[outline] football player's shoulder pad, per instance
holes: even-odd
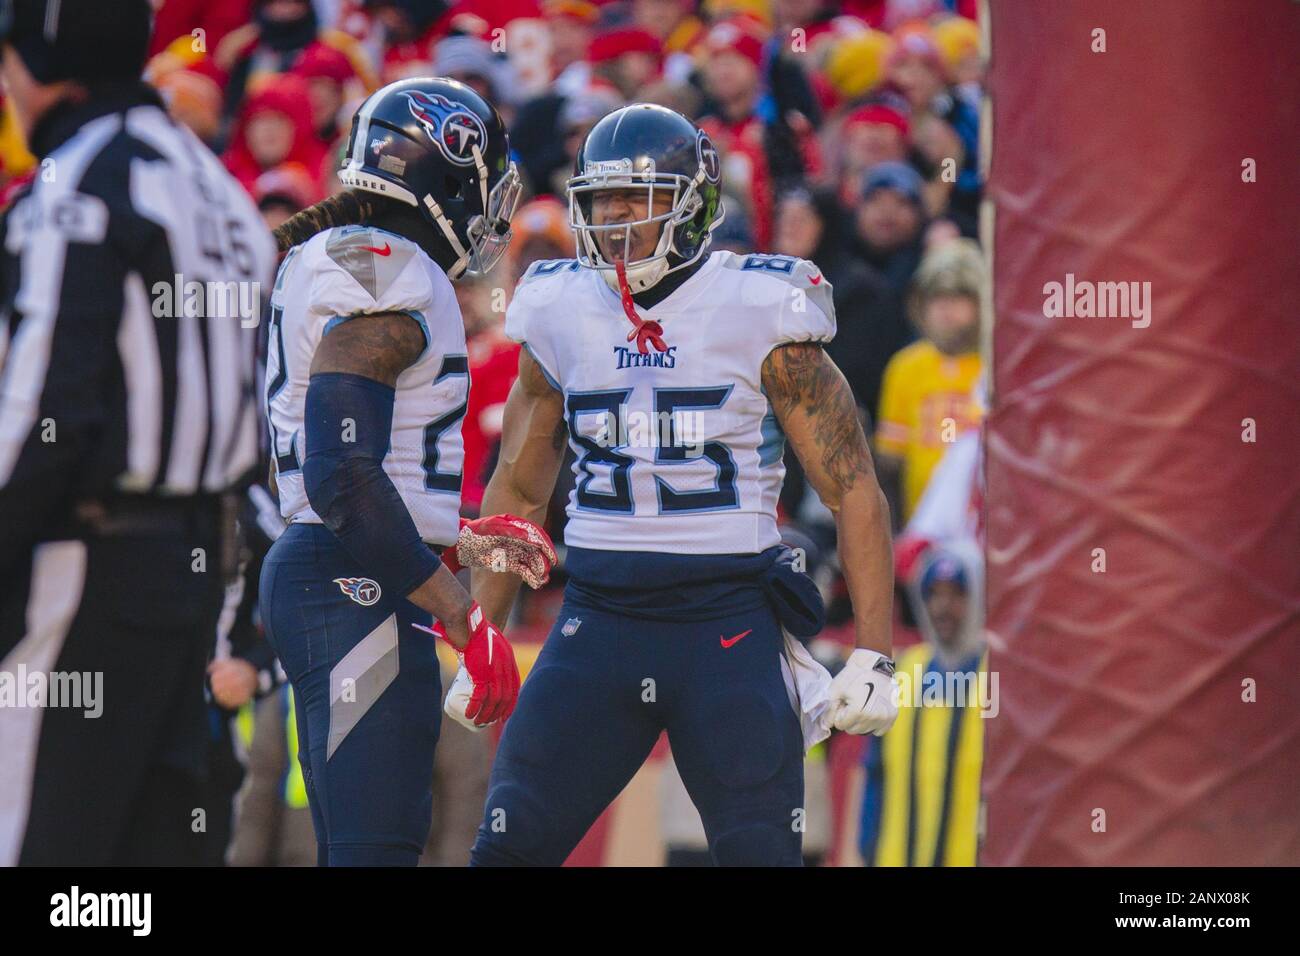
[[[831,284],[814,262],[798,257],[763,253],[743,254],[725,251],[713,254],[722,256],[722,268],[737,271],[741,277],[740,298],[743,305],[769,320],[772,326],[769,331],[774,344],[808,341],[828,342],[834,337],[836,326]]]
[[[394,233],[367,226],[348,226],[324,231],[311,239],[304,249],[303,265],[311,270],[309,310],[324,316],[339,317],[386,312],[408,312],[422,322],[427,314],[437,315],[455,296],[449,279],[417,244]]]
[[[533,341],[543,337],[545,316],[566,296],[580,267],[575,259],[539,260],[530,265],[518,282],[506,314],[505,331],[508,337],[517,342]]]

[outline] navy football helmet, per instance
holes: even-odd
[[[624,233],[624,257],[627,279],[633,293],[648,289],[669,273],[693,264],[706,253],[712,232],[723,219],[719,156],[708,135],[684,116],[668,108],[650,104],[632,104],[610,113],[594,124],[577,153],[574,174],[567,184],[570,203],[570,220],[576,236],[577,257],[582,266],[600,270],[610,285],[616,287],[615,264],[606,260],[597,241],[602,234]],[[647,218],[636,222],[594,226],[591,213],[593,195],[600,190],[644,187],[648,194]],[[660,228],[659,242],[652,256],[628,261],[632,226],[654,224]],[[672,205],[666,213],[654,214],[654,196],[661,190],[671,191]]]
[[[447,272],[450,278],[486,274],[499,259],[510,242],[510,222],[521,194],[521,182],[510,156],[506,130],[495,108],[470,87],[449,78],[409,78],[386,86],[369,96],[353,118],[345,160],[338,177],[345,186],[393,198],[413,206],[445,239],[457,258]]]

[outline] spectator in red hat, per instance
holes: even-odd
[[[907,99],[914,112],[928,111],[933,100],[946,89],[945,69],[939,48],[931,31],[924,24],[910,24],[894,33],[895,45],[887,62],[888,79]]]
[[[770,248],[772,232],[773,192],[781,182],[818,175],[822,164],[814,124],[820,114],[803,71],[787,58],[765,54],[764,39],[754,32],[750,18],[735,18],[714,25],[702,44],[707,59],[703,67],[704,88],[709,100],[701,123],[723,155],[727,182],[748,202],[756,248],[762,252]]]
[[[658,37],[646,30],[637,28],[621,28],[600,33],[593,39],[588,56],[593,66],[593,82],[609,84],[626,99],[634,99],[638,91],[659,77],[662,65],[662,44]]]
[[[909,120],[901,111],[890,106],[878,103],[859,107],[844,118],[840,128],[839,168],[837,177],[841,200],[850,205],[857,202],[864,172],[881,162],[901,162],[907,160],[908,152]]]
[[[222,158],[228,168],[252,195],[257,179],[264,173],[283,164],[295,164],[303,170],[314,184],[319,182],[326,150],[312,128],[310,97],[304,79],[286,73],[269,80],[247,98],[236,121],[229,148]],[[309,200],[314,203],[322,196],[318,186]]]
[[[765,126],[757,112],[763,92],[762,71],[763,43],[755,34],[734,19],[714,25],[704,40],[703,86],[708,101],[699,124],[710,136],[724,159],[724,183],[747,204],[757,251],[769,250],[772,233],[772,187]]]
[[[355,71],[348,57],[340,51],[322,44],[316,44],[306,50],[291,72],[306,82],[312,109],[312,124],[318,138],[325,144],[332,144],[343,132],[340,113],[348,97],[347,86],[357,80]]]
[[[757,92],[763,58],[763,40],[748,22],[738,18],[717,23],[709,30],[704,39],[703,50],[707,58],[704,67],[707,72],[712,71],[717,60],[725,60],[732,65],[728,73],[736,73],[742,69],[741,61],[749,63],[749,69],[744,74],[749,83],[741,84],[738,79],[726,85],[730,88],[742,85],[752,86]],[[747,74],[752,71],[752,77]]]

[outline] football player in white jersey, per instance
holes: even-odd
[[[537,263],[523,276],[507,312],[506,333],[523,344],[519,378],[508,400],[499,462],[482,506],[536,518],[544,513],[568,439],[577,456],[566,530],[568,583],[565,602],[500,741],[473,864],[560,864],[640,766],[665,729],[678,767],[705,826],[713,859],[720,865],[799,865],[804,741],[830,732],[885,733],[897,715],[891,648],[892,563],[889,518],[850,387],[821,346],[835,334],[831,289],[813,263],[788,257],[709,252],[710,233],[721,219],[719,158],[708,137],[685,117],[663,107],[638,104],[611,113],[593,126],[580,151],[568,191],[578,259]],[[836,516],[840,558],[854,608],[857,645],[842,673],[820,685],[824,699],[807,725],[814,702],[796,699],[790,656],[801,649],[782,632],[809,635],[825,620],[819,597],[779,537],[775,512],[788,440],[820,498]],[[519,579],[474,571],[471,593],[498,620],[509,612]]]
[[[447,79],[419,78],[394,83],[368,97],[354,118],[341,180],[350,190],[295,217],[276,230],[282,248],[289,247],[272,293],[267,370],[267,399],[275,482],[287,527],[264,560],[259,597],[267,634],[295,690],[300,760],[314,821],[320,865],[416,865],[431,823],[433,753],[439,731],[440,676],[432,630],[460,652],[463,667],[447,703],[452,716],[480,727],[506,717],[513,707],[520,679],[510,645],[439,559],[440,549],[456,544],[468,564],[495,556],[539,586],[555,557],[543,531],[509,515],[464,522],[459,517],[462,451],[460,430],[469,388],[464,330],[451,279],[487,272],[506,247],[519,184],[496,109],[468,87]]]

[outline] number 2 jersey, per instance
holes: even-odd
[[[784,437],[761,383],[761,367],[772,349],[787,342],[829,342],[836,332],[830,285],[813,263],[789,257],[716,252],[686,281],[652,309],[636,308],[639,317],[661,323],[666,351],[639,352],[618,295],[597,272],[566,259],[534,263],[521,280],[507,311],[506,334],[526,347],[555,388],[563,393],[576,482],[567,506],[566,543],[583,549],[691,554],[755,554],[780,543],[775,510],[784,475]]]
[[[325,230],[289,252],[278,273],[272,295],[266,378],[268,417],[282,516],[290,522],[321,523],[307,498],[300,466],[306,456],[304,412],[312,359],[322,339],[334,326],[364,314],[399,312],[411,316],[422,328],[427,346],[417,361],[398,376],[389,448],[382,464],[426,543],[445,545],[455,542],[458,532],[463,450],[461,430],[470,385],[462,316],[450,280],[419,246],[398,235],[372,227],[348,226]]]

